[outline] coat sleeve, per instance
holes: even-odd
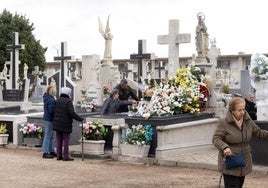
[[[107,111],[109,105],[109,101],[110,101],[108,97],[104,102],[102,107],[101,112],[101,113],[99,114],[104,115],[108,112]]]
[[[139,101],[140,100],[137,95],[133,92],[132,88],[129,87],[130,91],[130,95],[134,100]]]
[[[264,130],[259,127],[254,123],[253,124],[253,130],[252,135],[258,138],[259,139],[264,139],[262,140],[268,139],[268,131]]]
[[[229,147],[227,143],[225,141],[224,143],[224,138],[226,133],[222,122],[220,122],[215,131],[213,137],[212,141],[215,146],[216,147],[220,150],[223,151],[224,149]]]
[[[67,102],[69,103],[67,104],[68,106],[68,112],[71,117],[76,120],[81,122],[81,121],[85,120],[74,111],[74,107],[71,100]]]

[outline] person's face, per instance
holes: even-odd
[[[250,96],[247,97],[247,100],[251,102],[255,101],[254,100],[254,97],[250,95]]]
[[[243,103],[241,103],[237,105],[234,111],[232,111],[233,116],[238,120],[242,119],[245,113],[245,104]]]
[[[129,84],[122,84],[121,87],[123,89],[127,89],[128,85]]]
[[[114,95],[114,99],[118,99],[119,97],[119,93],[117,93]]]

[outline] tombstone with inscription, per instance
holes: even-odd
[[[19,50],[23,49],[25,48],[23,44],[19,44],[19,35],[18,31],[13,33],[12,45],[7,45],[6,48],[11,51],[10,54],[10,62],[6,62],[4,68],[2,72],[1,85],[1,104],[3,105],[12,106],[10,105],[15,105],[15,102],[20,102],[16,104],[22,108],[20,109],[25,109],[29,108],[30,104],[29,102],[28,104],[29,85],[29,81],[30,82],[28,78],[24,76],[24,78],[19,78],[19,63],[20,65],[19,56]],[[28,67],[27,64],[24,64],[25,67]],[[11,104],[10,101],[14,101]],[[24,71],[25,73],[28,69]],[[8,69],[9,66],[10,72]]]

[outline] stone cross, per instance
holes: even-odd
[[[132,72],[132,70],[130,69],[128,69],[128,63],[126,63],[124,67],[121,71],[122,73],[122,77],[124,78],[128,78],[128,73]]]
[[[179,44],[182,43],[190,43],[191,41],[191,35],[189,34],[179,34],[179,20],[169,20],[169,34],[167,35],[161,35],[157,36],[157,40],[158,44],[167,44],[169,45],[168,58],[168,77],[171,77],[176,74],[176,72],[179,68]]]
[[[130,55],[130,59],[137,59],[138,61],[138,82],[141,82],[141,78],[143,75],[142,65],[142,61],[145,59],[151,59],[151,54],[149,53],[144,53],[145,49],[145,46],[144,48],[146,41],[144,40],[138,40],[138,54],[132,54]]]
[[[17,82],[19,78],[19,62],[20,64],[19,57],[19,50],[24,49],[25,49],[25,45],[23,44],[19,44],[19,34],[18,32],[14,32],[13,34],[12,45],[8,45],[7,44],[6,49],[11,51],[11,57],[10,55],[11,60],[11,64],[10,69],[11,73],[12,85],[12,89],[18,89],[18,84]]]
[[[158,62],[158,67],[155,67],[156,70],[158,70],[158,74],[160,79],[164,77],[164,74],[162,77],[161,74],[162,70],[165,70],[165,67],[163,66],[163,62],[161,61]]]
[[[60,88],[62,87],[66,87],[66,83],[67,67],[65,63],[63,63],[67,60],[71,60],[73,58],[70,56],[65,56],[65,55],[67,52],[67,43],[65,42],[61,42],[61,56],[57,57],[54,57],[54,58],[55,61],[59,60],[61,61],[60,70],[61,68],[60,73]]]

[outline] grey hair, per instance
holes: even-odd
[[[115,94],[118,94],[119,92],[119,90],[117,89],[113,89],[110,94],[110,97],[113,98]]]
[[[253,94],[249,92],[250,93],[245,94],[244,98],[246,98],[252,96],[253,96]]]

